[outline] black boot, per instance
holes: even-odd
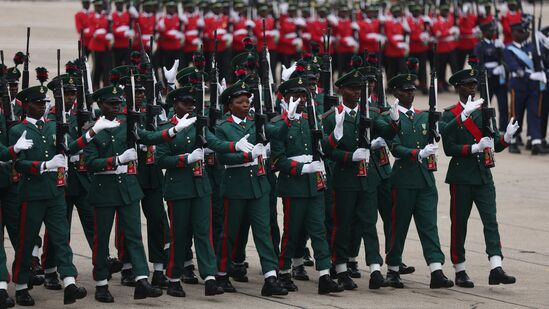
[[[279,276],[279,280],[283,288],[290,292],[293,292],[298,290],[298,288],[294,283],[291,278],[291,274],[290,273],[286,273],[284,274],[280,274]]]
[[[549,153],[549,149],[543,147],[542,144],[535,144],[537,145],[532,145],[531,150],[531,154],[534,155],[546,154]]]
[[[229,276],[225,275],[223,276],[217,276],[216,279],[217,285],[222,288],[224,292],[229,293],[236,293],[236,290],[232,284],[229,278]]]
[[[525,149],[528,150],[532,150],[532,141],[531,139],[527,139],[527,144],[526,142]]]
[[[410,274],[415,272],[415,267],[411,266],[407,266],[406,264],[402,263],[401,264],[399,267],[399,272],[401,275]]]
[[[152,286],[157,288],[166,289],[168,286],[168,280],[167,278],[162,271],[154,271],[153,274],[152,278],[151,283]]]
[[[61,284],[60,284],[57,272],[52,272],[54,273],[46,273],[44,276],[44,287],[49,290],[61,290],[62,288]]]
[[[394,288],[402,288],[405,286],[404,285],[401,280],[400,275],[400,273],[395,271],[389,270],[388,270],[386,278],[389,285],[390,286]]]
[[[121,271],[123,266],[123,263],[116,258],[114,257],[109,257],[111,256],[107,257],[107,265],[110,274],[117,273]]]
[[[163,294],[161,289],[151,286],[147,279],[145,278],[144,278],[137,281],[136,282],[134,292],[134,299],[144,299],[148,297],[150,297],[155,298],[160,296]]]
[[[516,278],[512,276],[507,275],[504,270],[500,267],[496,267],[490,271],[489,280],[489,285],[508,284],[513,284],[516,282]]]
[[[133,269],[126,269],[121,271],[121,285],[125,286],[134,287],[136,286],[135,280],[135,276],[133,272]]]
[[[7,291],[8,290],[0,289],[0,299],[3,299],[5,304],[7,308],[11,308],[15,306],[15,301],[8,295]]]
[[[345,290],[353,290],[357,288],[358,287],[354,282],[349,275],[350,274],[346,271],[345,271],[341,273],[338,273],[338,283],[342,285]]]
[[[331,279],[330,275],[326,274],[327,275],[324,275],[319,278],[318,289],[318,294],[322,294],[320,295],[331,293],[338,293],[344,291],[344,290],[343,286]]]
[[[248,282],[247,271],[246,267],[243,263],[241,264],[233,264],[233,266],[229,276],[234,280],[238,282]]]
[[[335,267],[333,264],[330,268],[330,277],[335,280],[336,278],[337,280],[337,273],[335,269]]]
[[[76,300],[81,299],[87,296],[87,292],[85,288],[76,286],[76,284],[71,284],[67,286],[66,286],[64,290],[64,304],[71,304],[76,302]]]
[[[380,271],[376,270],[377,271],[373,271],[370,275],[369,285],[369,289],[378,289],[381,287],[385,287],[389,286],[389,284],[382,275]]]
[[[28,289],[21,289],[23,290],[16,291],[16,303],[20,306],[34,306],[35,303],[33,298],[32,297],[29,293]]]
[[[292,276],[295,280],[304,281],[308,281],[309,279],[307,272],[305,269],[304,265],[298,265],[300,266],[292,267]]]
[[[194,272],[194,265],[189,265],[183,268],[181,279],[185,284],[198,284],[198,279]]]
[[[45,282],[44,276],[40,275],[31,274],[31,277],[28,284],[28,289],[31,290],[33,289],[33,286],[39,286],[44,284],[44,280]]]
[[[0,294],[0,309],[6,309],[7,307],[6,300],[6,296],[1,293]],[[7,293],[6,294],[7,296]]]
[[[223,288],[218,285],[215,279],[210,279],[205,281],[205,296],[211,296],[223,294],[224,292]]]
[[[276,277],[277,276],[271,276],[267,278],[266,278],[264,282],[264,284],[261,291],[261,295],[264,296],[283,295],[287,295],[289,291],[282,287],[281,283],[279,281]]]
[[[473,282],[468,275],[464,269],[463,271],[456,272],[455,278],[455,282],[456,286],[462,287],[465,288],[472,288],[474,287],[474,283]]]
[[[104,285],[102,286],[96,286],[95,297],[96,300],[103,303],[112,303],[114,302],[114,298],[111,294],[108,288],[108,285]]]
[[[314,262],[311,256],[310,251],[308,247],[306,247],[304,251],[303,261],[304,263],[303,265],[308,267],[312,267],[314,266]]]
[[[167,290],[167,294],[174,297],[185,297],[186,295],[185,291],[184,291],[180,282],[181,281],[169,281],[168,284]]]
[[[32,256],[31,265],[31,269],[33,274],[36,275],[44,275],[44,271],[40,263],[40,259],[38,257]],[[38,285],[40,284],[35,284]]]
[[[509,152],[509,153],[516,154],[520,154],[521,152],[521,151],[518,146],[517,143],[511,143],[508,148]]]
[[[449,288],[454,286],[454,285],[453,281],[449,280],[443,273],[441,269],[431,272],[431,276],[430,287],[432,289],[445,288]]]
[[[347,262],[347,266],[349,274],[351,278],[361,278],[361,274],[358,268],[358,262],[354,261],[352,262]]]

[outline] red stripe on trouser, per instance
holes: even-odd
[[[173,229],[174,223],[175,221],[173,217],[173,201],[167,201],[169,215],[171,219],[170,220],[170,253],[166,274],[169,278],[176,279],[172,277],[172,275],[174,262],[175,248],[175,243],[174,245],[175,239]]]
[[[47,228],[46,227],[44,235],[43,248],[43,252],[41,257],[42,269],[45,270],[46,264],[49,248],[49,237]]]
[[[210,205],[209,230],[209,236],[210,244],[214,253],[214,257],[215,255],[215,249],[213,241],[213,229],[212,218],[213,214],[212,213],[212,203],[213,203],[212,199],[212,195],[210,193]]]
[[[15,264],[15,271],[14,269],[13,279],[15,283],[19,283],[19,276],[21,264],[21,258],[28,258],[23,256],[23,246],[25,239],[26,218],[27,212],[27,207],[28,205],[26,201],[21,203],[21,209],[20,219],[19,232],[19,239],[16,257]]]
[[[456,211],[457,206],[456,199],[457,199],[456,192],[456,185],[452,184],[450,185],[451,197],[451,255],[452,263],[456,264],[458,263],[457,246],[457,220]]]
[[[226,272],[227,268],[228,258],[228,243],[227,245],[228,239],[228,214],[229,202],[227,198],[224,198],[223,202],[224,212],[223,234],[222,240],[221,253],[221,257],[219,269],[220,272]]]
[[[397,190],[394,186],[392,189],[392,200],[391,221],[391,234],[390,247],[389,251],[391,251],[394,244],[396,231],[396,216],[397,194]]]
[[[335,264],[336,259],[336,255],[335,240],[337,232],[337,219],[336,204],[337,204],[336,200],[336,196],[335,189],[332,194],[333,194],[332,199],[333,203],[332,208],[332,218],[333,226],[330,245],[332,250],[332,262],[334,262]]]
[[[283,197],[283,203],[284,209],[283,207],[284,219],[284,226],[283,237],[281,245],[281,249],[279,259],[279,269],[283,270],[287,269],[284,264],[285,258],[284,258],[286,250],[290,232],[289,229],[290,218],[290,214],[291,198],[287,197]]]
[[[97,254],[98,240],[98,236],[97,219],[96,208],[94,208],[94,234],[92,252],[92,264],[94,265],[93,276],[94,280],[96,280],[95,266],[96,262]]]
[[[120,247],[119,240],[120,235],[119,235],[118,218],[118,211],[116,211],[115,214],[115,246],[119,251],[119,245]]]

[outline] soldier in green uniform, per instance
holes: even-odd
[[[64,154],[56,154],[55,141],[54,142],[56,123],[44,120],[47,92],[47,88],[43,86],[29,87],[17,94],[17,98],[21,99],[27,118],[10,130],[10,141],[16,141],[27,130],[27,136],[34,142],[34,147],[21,153],[15,164],[16,169],[23,174],[19,191],[19,196],[21,204],[19,234],[13,269],[13,280],[16,284],[16,300],[19,305],[34,305],[34,301],[28,292],[28,287],[30,272],[30,256],[33,249],[36,237],[44,221],[56,251],[57,270],[60,274],[65,287],[64,294],[64,303],[72,303],[86,296],[86,289],[76,286],[75,279],[77,272],[72,262],[72,251],[68,243],[69,233],[64,196],[64,171],[57,168],[67,168],[67,160]],[[92,129],[89,135],[69,144],[69,153],[74,153],[80,150],[95,134]]]
[[[231,257],[242,221],[248,217],[254,237],[254,242],[258,251],[265,280],[262,290],[262,296],[285,295],[289,292],[284,289],[277,278],[277,259],[270,236],[270,231],[268,202],[270,186],[265,176],[265,166],[261,159],[265,154],[264,144],[258,143],[251,152],[220,155],[220,163],[227,165],[221,189],[224,200],[224,228],[219,257],[218,282],[226,292],[235,292],[234,288],[230,282],[227,275],[231,267]],[[216,127],[216,136],[225,141],[237,141],[247,134],[250,134],[250,142],[254,143],[256,139],[254,119],[249,116],[250,105],[249,100],[251,93],[246,82],[239,81],[221,93],[220,101],[231,111],[231,115]],[[234,190],[235,183],[239,185],[239,190]]]
[[[444,260],[444,255],[440,248],[437,225],[437,209],[438,195],[433,172],[427,168],[427,157],[437,154],[438,144],[428,144],[427,126],[428,122],[428,113],[414,108],[415,86],[416,75],[411,73],[397,75],[390,80],[388,86],[393,90],[398,102],[399,124],[400,130],[398,134],[392,141],[390,149],[395,159],[391,177],[393,207],[392,212],[392,221],[391,244],[386,260],[388,267],[387,279],[392,287],[399,288],[404,287],[399,274],[399,269],[402,262],[402,254],[406,237],[412,217],[414,218],[422,246],[424,257],[430,269],[431,275],[430,288],[447,288],[453,286],[453,282],[443,275],[442,267]]]
[[[184,266],[186,252],[191,249],[189,240],[194,236],[196,252],[200,274],[205,281],[205,295],[210,296],[224,293],[223,289],[217,285],[215,278],[217,271],[215,252],[212,235],[211,198],[212,191],[206,169],[204,167],[204,150],[196,146],[197,130],[195,126],[191,126],[177,135],[171,142],[158,146],[159,166],[167,170],[164,180],[164,196],[167,202],[170,216],[170,232],[171,236],[170,255],[167,267],[167,275],[169,279],[167,294],[176,297],[184,297],[185,293],[181,287],[180,280]],[[175,115],[162,128],[170,128],[176,125],[180,120],[192,115],[196,105],[195,94],[201,90],[197,87],[190,85],[171,91],[166,98],[167,106],[174,106]],[[225,153],[242,151],[249,152],[253,146],[247,142],[245,138],[236,143],[230,142],[220,142],[209,130],[205,130],[208,149],[221,153]]]
[[[328,134],[333,131],[336,139],[340,139],[337,144],[333,139],[328,139],[326,150],[327,155],[336,163],[333,172],[333,184],[334,204],[332,210],[333,229],[331,237],[332,261],[335,265],[338,281],[348,290],[356,289],[357,285],[352,280],[347,269],[348,258],[352,252],[351,248],[352,230],[353,222],[362,228],[359,232],[366,245],[366,262],[371,272],[369,285],[370,289],[378,289],[387,285],[380,271],[383,260],[379,252],[379,242],[376,229],[377,215],[377,205],[375,181],[375,173],[367,172],[375,168],[369,149],[359,147],[359,104],[361,92],[365,86],[365,76],[356,68],[336,81],[335,85],[339,88],[339,92],[344,103],[324,114],[324,132]],[[373,123],[371,131],[380,136],[390,139],[397,131],[396,119],[386,122],[378,117]],[[335,118],[343,112],[344,122],[338,125]]]
[[[503,151],[510,143],[518,128],[518,124],[512,118],[507,127],[505,133],[501,135],[495,124],[495,119],[490,119],[494,134],[493,136],[482,136],[482,113],[479,109],[484,99],[473,100],[478,86],[478,70],[474,68],[460,71],[454,74],[449,81],[457,89],[459,96],[459,102],[444,111],[441,122],[441,128],[444,150],[447,155],[452,157],[446,176],[446,183],[450,184],[451,254],[451,260],[454,265],[456,274],[455,281],[457,286],[468,288],[473,288],[474,284],[465,271],[465,250],[464,246],[467,230],[467,222],[470,215],[473,203],[476,205],[483,223],[486,248],[491,267],[489,278],[489,285],[515,283],[516,279],[506,274],[502,268],[502,255],[500,238],[496,216],[496,193],[491,171],[487,165],[491,166],[489,155],[493,148],[497,152]]]
[[[339,285],[330,278],[329,271],[331,265],[330,260],[330,250],[325,236],[324,215],[324,191],[326,187],[324,179],[324,164],[320,161],[313,161],[311,131],[307,117],[317,117],[304,112],[304,107],[308,99],[309,90],[304,77],[298,77],[282,83],[278,89],[284,96],[284,101],[288,102],[288,111],[281,116],[273,118],[273,122],[280,126],[290,126],[286,136],[282,135],[273,136],[271,147],[274,164],[280,172],[277,193],[283,199],[284,215],[284,232],[279,260],[280,280],[285,288],[289,291],[297,291],[297,286],[291,281],[291,272],[292,260],[295,256],[295,251],[304,245],[302,242],[303,234],[310,235],[319,276],[318,293],[323,294],[343,291],[343,287]]]
[[[93,95],[94,101],[98,102],[102,114],[109,120],[114,120],[119,116],[121,124],[119,127],[101,132],[85,149],[86,163],[90,172],[95,174],[90,189],[89,202],[94,208],[94,250],[93,254],[94,276],[96,283],[95,299],[101,302],[113,302],[114,300],[108,289],[108,281],[109,271],[106,263],[110,231],[112,227],[115,213],[118,214],[119,223],[124,233],[125,241],[135,276],[136,284],[134,294],[134,299],[142,299],[148,297],[159,297],[163,291],[150,285],[147,279],[149,273],[144,249],[141,238],[139,202],[143,197],[136,175],[135,161],[138,154],[133,146],[128,148],[127,141],[128,130],[125,116],[119,113],[122,100],[123,89],[117,86],[109,86],[96,91]],[[173,128],[157,132],[150,132],[136,128],[137,143],[148,145],[161,143],[170,140],[178,132],[193,122],[183,122]]]

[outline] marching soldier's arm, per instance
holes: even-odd
[[[500,152],[506,149],[509,145],[505,140],[504,138],[504,134],[501,134],[497,127],[496,121],[495,118],[492,118],[492,126],[495,132],[494,137],[494,142],[495,152]]]
[[[232,141],[225,141],[220,139],[210,131],[211,130],[206,129],[206,137],[208,148],[218,153],[235,153],[236,151],[236,142]]]
[[[158,145],[166,142],[170,142],[173,138],[174,134],[173,130],[169,129],[165,129],[160,131],[152,131],[144,130],[139,128],[137,129],[138,141],[140,144],[149,145]]]
[[[410,148],[407,147],[401,144],[400,138],[397,134],[393,139],[390,148],[390,150],[392,154],[395,158],[404,159],[408,159],[412,161],[418,161],[418,156],[420,149]]]
[[[288,159],[285,151],[286,151],[284,139],[277,138],[273,138],[271,141],[271,156],[273,161],[275,165],[280,171],[289,175],[294,176],[301,175],[303,166],[306,163],[300,163],[296,161]]]
[[[26,159],[25,155],[25,151],[19,152],[19,154],[15,163],[15,169],[19,172],[23,174],[30,175],[39,175],[42,164],[45,161],[35,161]],[[17,140],[21,137],[22,133],[18,129],[12,128],[9,133],[9,140],[13,143],[17,142]],[[13,148],[13,144],[12,144],[10,148]]]
[[[96,142],[92,140],[84,149],[84,153],[87,167],[89,172],[94,172],[111,171],[116,169],[116,156],[112,156],[104,158],[99,157],[99,146]]]
[[[352,158],[353,152],[345,151],[338,148],[338,143],[335,138],[333,132],[335,125],[335,119],[331,114],[329,117],[325,118],[324,125],[325,138],[323,140],[323,148],[328,158],[341,163],[347,163],[352,162]],[[343,135],[345,137],[345,129]]]
[[[76,154],[86,147],[91,141],[93,138],[87,133],[82,135],[82,136],[75,139],[75,138],[69,135],[67,136],[68,148],[68,155],[71,155]]]
[[[1,142],[0,144],[0,161],[6,162],[10,160],[16,161],[15,160],[17,159],[17,155],[14,150],[14,146],[5,147]]]
[[[251,152],[243,153],[245,152],[239,152],[235,153],[220,153],[219,157],[220,163],[227,165],[234,165],[239,164],[248,163],[253,161]],[[215,135],[219,140],[227,142],[229,139],[223,131],[219,125],[215,131]],[[233,140],[229,142],[234,142]]]
[[[188,166],[188,154],[174,154],[174,150],[172,148],[171,143],[163,143],[158,145],[156,149],[156,153],[158,157],[158,166],[163,169],[180,168],[184,168]]]
[[[386,140],[393,139],[396,134],[400,131],[400,122],[396,122],[392,120],[387,112],[373,119],[373,131],[374,135],[379,136]]]

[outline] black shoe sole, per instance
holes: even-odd
[[[514,282],[504,282],[497,280],[490,280],[489,278],[489,285],[497,285],[502,284],[506,285],[508,284],[512,284],[516,283],[516,279]]]
[[[95,300],[102,303],[114,303],[114,299],[100,299],[96,297]]]
[[[194,279],[182,279],[182,282],[186,284],[191,284],[193,285],[198,284],[198,279],[196,278],[192,278]]]

